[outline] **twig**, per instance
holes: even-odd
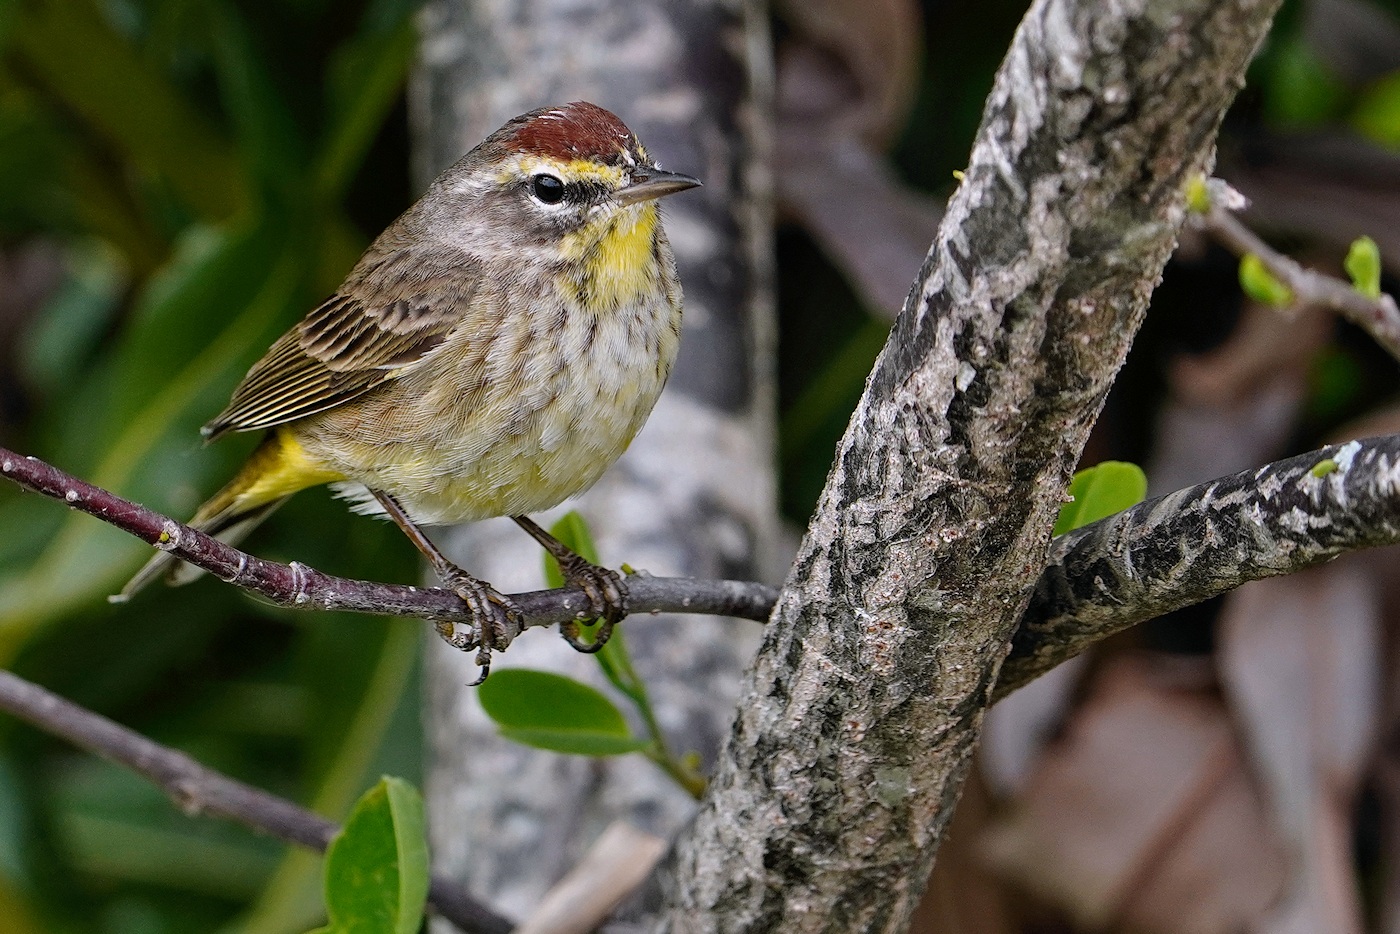
[[[1057,538],[1051,548],[1051,564],[1042,572],[994,691],[999,698],[1117,631],[1226,592],[1249,581],[1296,572],[1350,551],[1400,543],[1400,434],[1335,445],[1169,494]]]
[[[280,605],[470,623],[472,618],[463,600],[448,590],[337,578],[296,562],[286,565],[254,557],[190,527],[71,476],[42,461],[0,448],[0,474],[25,488],[59,500],[173,554],[227,582],[259,594]],[[776,599],[776,588],[753,582],[654,577],[638,573],[628,578],[630,614],[672,612],[717,615],[764,620]],[[585,616],[590,606],[587,595],[577,587],[520,594],[512,597],[524,614],[527,627],[552,625]]]
[[[646,880],[667,849],[667,840],[633,827],[622,821],[613,821],[597,838],[570,872],[545,894],[531,914],[516,930],[515,934],[586,934],[596,930],[629,895]]]
[[[1194,215],[1199,226],[1238,257],[1254,254],[1273,276],[1289,288],[1298,303],[1329,308],[1364,330],[1391,355],[1400,360],[1400,308],[1393,297],[1384,293],[1374,300],[1362,294],[1348,282],[1305,267],[1272,247],[1246,226],[1231,212],[1248,205],[1243,197],[1219,178],[1208,181],[1209,209]]]
[[[162,745],[5,670],[0,670],[0,708],[44,731],[63,738],[77,746],[126,767],[156,784],[187,815],[207,814],[232,820],[277,838],[323,852],[338,829],[334,823],[291,802],[235,780],[206,767],[181,752]],[[439,914],[470,934],[505,934],[512,929],[511,923],[471,897],[453,881],[434,874],[430,886],[429,901]]]

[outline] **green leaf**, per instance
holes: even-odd
[[[593,688],[564,676],[538,671],[508,669],[494,673],[480,687],[478,694],[484,710],[498,725],[503,736],[529,746],[565,753],[596,756],[613,755],[642,750],[649,742],[632,737],[622,714],[608,698]]]
[[[586,560],[595,565],[600,564],[596,547],[585,519],[576,510],[572,510],[557,521],[549,530],[550,534]],[[546,552],[543,559],[545,579],[548,587],[557,588],[564,586],[565,582],[561,569],[554,557]],[[595,619],[580,624],[583,628],[581,635],[592,641],[590,630],[601,621]],[[608,667],[608,662],[600,657],[605,671]]]
[[[359,800],[346,823],[328,847],[325,863],[325,894],[330,930],[340,934],[416,934],[421,925],[428,892],[429,868],[422,799],[416,788],[401,779],[386,776]]]
[[[1347,87],[1332,74],[1300,37],[1279,41],[1270,59],[1272,66],[1263,87],[1264,111],[1268,123],[1281,128],[1299,129],[1318,126],[1335,118],[1348,97]]]
[[[421,652],[421,636],[417,628],[384,623],[381,648],[373,649],[373,636],[359,643],[359,651],[373,651],[377,661],[365,672],[353,671],[347,676],[342,703],[351,708],[352,717],[331,717],[321,712],[316,718],[322,728],[331,723],[330,735],[317,736],[310,750],[313,763],[323,757],[314,755],[318,746],[327,749],[334,759],[316,764],[312,776],[315,785],[306,803],[320,814],[337,815],[346,811],[374,762],[392,763],[383,750],[387,739],[394,738],[396,709],[406,712],[411,722],[416,692],[412,672]],[[239,934],[278,934],[307,925],[321,899],[316,881],[322,875],[319,856],[294,848],[287,850],[275,874],[238,927]],[[323,670],[336,662],[327,654],[313,649],[307,665]]]
[[[1250,297],[1262,303],[1281,308],[1292,304],[1294,297],[1292,291],[1272,274],[1257,255],[1250,253],[1241,258],[1239,269],[1239,280],[1242,288]]]
[[[1076,472],[1068,491],[1073,500],[1063,506],[1054,527],[1053,534],[1057,536],[1127,509],[1142,501],[1146,494],[1147,484],[1144,472],[1135,464],[1116,461],[1105,461],[1095,466]]]
[[[1187,208],[1193,213],[1202,214],[1208,213],[1212,205],[1207,178],[1204,173],[1196,173],[1188,181],[1186,189]]]
[[[1339,465],[1337,461],[1331,458],[1325,458],[1314,465],[1310,472],[1311,476],[1318,479],[1324,478],[1339,469]]]
[[[417,49],[417,34],[412,15],[418,4],[391,0],[370,5],[355,37],[337,50],[327,82],[330,114],[315,172],[318,193],[328,201],[341,196],[400,94]]]
[[[1344,267],[1357,291],[1368,298],[1375,300],[1380,298],[1381,260],[1379,250],[1375,241],[1370,236],[1362,236],[1352,242],[1344,262]]]
[[[575,510],[571,510],[549,528],[550,534],[586,560],[596,565],[600,563],[596,547],[585,519]],[[560,569],[553,557],[546,552],[544,572],[548,588],[558,588],[564,586],[564,578]]]
[[[1396,71],[1375,82],[1361,94],[1351,116],[1351,123],[1353,127],[1376,142],[1389,147],[1400,147],[1400,71]]]

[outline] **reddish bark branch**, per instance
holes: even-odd
[[[0,709],[39,728],[133,771],[157,785],[187,815],[207,814],[235,821],[281,840],[323,852],[339,828],[333,822],[298,805],[214,771],[181,752],[159,744],[92,711],[75,704],[8,671],[0,670]],[[439,914],[470,934],[504,934],[513,928],[510,922],[478,902],[448,878],[435,875],[430,882],[429,902]]]
[[[296,562],[286,565],[254,557],[177,521],[71,476],[42,461],[0,448],[0,474],[25,488],[59,500],[173,554],[227,582],[259,594],[279,605],[471,623],[473,618],[462,600],[450,590],[337,578]],[[703,614],[765,620],[776,598],[776,590],[760,583],[655,577],[639,574],[627,578],[631,614],[670,612]],[[524,614],[527,627],[553,625],[586,614],[589,600],[581,589],[566,588],[512,595]]]

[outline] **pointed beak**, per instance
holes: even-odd
[[[665,171],[654,167],[637,168],[632,172],[630,185],[615,194],[616,201],[624,205],[629,205],[701,186],[701,182],[692,176]]]

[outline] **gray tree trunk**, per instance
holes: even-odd
[[[665,202],[665,226],[677,256],[686,299],[681,357],[652,419],[620,463],[577,505],[592,524],[605,563],[626,563],[660,574],[772,579],[782,576],[773,476],[771,198],[766,166],[769,66],[765,11],[749,0],[643,3],[585,0],[567,3],[433,0],[422,14],[422,59],[411,90],[421,181],[426,181],[512,115],[543,105],[585,98],[617,112],[665,166],[699,176],[706,186]],[[436,863],[507,914],[523,917],[609,821],[619,817],[668,838],[694,813],[694,802],[640,756],[594,761],[531,750],[498,740],[476,702],[471,659],[435,643],[428,648],[426,716],[430,748],[426,786]],[[757,628],[752,623],[696,618],[683,621],[640,618],[625,623],[626,637],[674,745],[713,759],[730,721],[743,665],[757,646]],[[505,519],[458,531],[447,542],[455,560],[507,591],[542,587],[540,549]],[[585,678],[596,676],[596,663],[543,631],[524,634],[497,663],[560,670]]]
[[[966,175],[837,453],[832,474],[745,687],[736,722],[704,805],[671,866],[664,931],[896,932],[906,928],[955,803],[1010,638],[1045,559],[1050,529],[1087,433],[1126,354],[1185,215],[1185,182],[1211,165],[1216,130],[1279,0],[1038,0],[1027,14],[991,93]]]

